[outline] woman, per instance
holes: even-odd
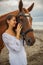
[[[16,25],[17,24],[16,19],[17,18],[13,15],[8,15],[6,20],[8,28],[6,30],[2,35],[2,37],[3,41],[9,52],[9,61],[10,65],[27,65],[27,60],[25,50],[24,48],[22,39],[20,38],[20,34],[22,27],[23,26],[19,23],[17,26],[16,31],[15,29],[16,33],[13,31],[13,29]]]

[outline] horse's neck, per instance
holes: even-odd
[[[0,22],[5,20],[7,16],[7,15],[11,14],[17,16],[17,15],[19,11],[17,10],[3,15],[0,17]]]

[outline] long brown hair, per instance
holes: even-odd
[[[6,20],[6,24],[7,28],[5,29],[8,29],[9,25],[8,26],[7,20],[11,20],[14,16],[16,19],[16,16],[11,14],[7,16],[5,22]],[[15,29],[17,27],[13,27],[13,31],[16,32]]]

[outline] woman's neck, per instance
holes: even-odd
[[[12,27],[10,27],[5,31],[8,33],[15,36],[15,32],[14,32]]]
[[[8,29],[8,30],[13,31],[13,29],[10,25]]]

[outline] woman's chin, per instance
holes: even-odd
[[[13,25],[14,28],[16,25]]]

